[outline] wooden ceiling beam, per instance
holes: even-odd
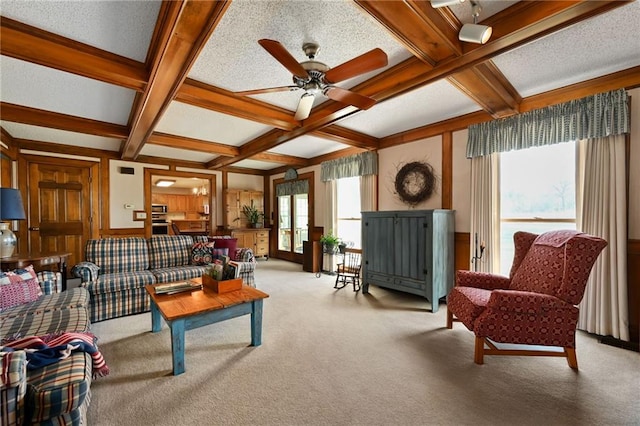
[[[58,35],[27,25],[5,17],[0,17],[0,54],[33,63],[135,90],[142,91],[146,86],[148,74],[144,64]]]
[[[294,112],[245,96],[236,95],[230,91],[190,79],[186,79],[185,83],[179,89],[175,100],[195,106],[253,121],[259,122],[279,129],[290,130],[298,126],[299,122],[293,118]]]
[[[0,108],[2,120],[68,131],[105,137],[123,139],[127,137],[129,133],[128,128],[125,126],[79,117],[28,107],[12,104],[4,102],[0,102]]]
[[[500,118],[519,113],[519,105],[522,99],[517,91],[491,60],[485,62],[451,75],[447,80],[479,105],[494,118]]]
[[[379,144],[379,139],[359,132],[336,125],[332,125],[309,133],[316,136],[335,141],[343,144],[365,149],[370,150],[378,149]]]
[[[300,157],[268,152],[263,152],[250,157],[248,158],[252,160],[263,161],[285,164],[289,166],[303,167],[308,165],[309,161],[308,159]]]
[[[198,55],[230,4],[228,1],[206,2],[191,0],[164,2],[158,22],[157,38],[152,42],[155,50],[150,56],[150,77],[137,108],[132,117],[131,131],[121,153],[122,159],[135,159],[150,135],[162,115],[177,93]]]
[[[355,0],[355,3],[376,20],[385,28],[416,57],[433,66],[444,59],[462,54],[462,47],[457,38],[457,28],[440,11],[433,8],[428,1],[417,1],[413,0],[397,1],[363,0]],[[450,13],[449,8],[444,9]]]
[[[153,132],[149,138],[147,143],[162,146],[179,149],[183,149],[227,156],[235,156],[239,154],[239,148],[232,146],[214,142],[174,135],[158,132]]]

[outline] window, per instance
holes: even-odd
[[[508,275],[514,256],[513,235],[516,231],[525,231],[537,234],[556,229],[576,229],[575,182],[575,142],[565,143],[508,152],[500,154],[500,270],[503,275]]]
[[[357,248],[361,248],[361,219],[360,196],[360,177],[356,177],[337,179],[337,223],[338,228],[334,233],[344,241]]]

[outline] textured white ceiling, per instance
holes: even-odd
[[[0,121],[0,124],[13,138],[55,143],[65,145],[79,146],[89,148],[112,151],[119,151],[121,143],[121,139],[110,138],[47,128],[19,123]]]
[[[181,149],[150,144],[145,144],[140,153],[142,155],[155,156],[165,158],[173,158],[177,159],[201,162],[207,162],[217,157],[217,155],[196,151]]]
[[[0,99],[5,102],[11,103],[87,118],[119,124],[126,126],[135,95],[135,91],[112,85],[98,81],[4,56],[0,56],[0,69],[2,70]]]
[[[597,16],[560,31],[537,40],[494,58],[494,62],[523,97],[529,96],[632,67],[640,65],[640,2],[636,1],[602,15]]]
[[[441,80],[384,102],[379,103],[375,107],[365,111],[361,111],[341,121],[341,126],[380,138],[422,126],[480,110],[479,106],[469,98],[446,81]]]
[[[174,101],[169,106],[155,130],[162,132],[230,145],[239,146],[271,129],[270,127],[256,122],[222,114],[209,110]]]
[[[337,142],[309,135],[304,135],[271,149],[270,152],[291,155],[304,158],[309,158],[330,153],[340,149],[348,148],[348,146]]]
[[[381,48],[389,57],[389,67],[411,57],[410,53],[400,45],[368,15],[361,11],[355,3],[343,1],[238,1],[232,3],[192,68],[188,77],[230,90],[237,91],[292,85],[292,74],[258,44],[258,40],[265,38],[278,41],[300,62],[307,60],[302,50],[303,43],[313,41],[321,46],[316,58],[330,67],[334,67],[375,48]],[[257,99],[294,111],[302,92],[297,91],[255,95]],[[382,68],[340,83],[339,86],[349,88],[379,73],[386,68]],[[315,104],[327,101],[323,96]]]
[[[281,166],[283,164],[248,159],[247,160],[243,160],[234,164],[234,167],[253,169],[264,170],[268,170]]]
[[[1,0],[1,15],[92,46],[139,61],[144,63],[160,7],[161,1],[130,1],[85,1]]]

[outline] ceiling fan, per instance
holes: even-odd
[[[251,95],[284,91],[291,91],[301,89],[305,91],[298,104],[294,119],[303,120],[309,116],[316,95],[322,94],[333,100],[362,109],[368,109],[376,103],[375,99],[335,86],[333,84],[382,67],[386,66],[388,62],[387,55],[379,48],[374,49],[333,68],[328,67],[325,63],[314,60],[320,46],[315,43],[305,43],[302,48],[308,60],[300,63],[290,54],[282,44],[277,41],[262,38],[258,43],[266,50],[279,62],[293,74],[293,85],[237,92],[234,92],[239,95]]]

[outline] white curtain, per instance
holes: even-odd
[[[324,220],[323,226],[325,234],[330,231],[335,232],[337,229],[337,180],[329,180],[324,182],[325,188]],[[328,271],[335,271],[336,267],[335,256],[331,255],[323,254],[323,270]]]
[[[476,238],[479,247],[483,242],[486,247],[480,262],[470,262],[470,270],[475,270],[483,272],[499,272],[500,247],[499,216],[500,209],[499,196],[499,154],[496,153],[479,157],[471,158],[471,253],[472,257],[476,255]],[[480,251],[478,246],[478,256]]]
[[[375,211],[377,208],[377,175],[365,175],[360,177],[360,203],[361,211]]]
[[[626,260],[627,262],[626,182],[625,135],[618,135],[595,139],[578,141],[577,146],[576,212],[577,218],[577,228],[582,231],[605,239],[609,244],[600,255],[591,273],[580,309],[578,328],[588,332],[629,341]]]

